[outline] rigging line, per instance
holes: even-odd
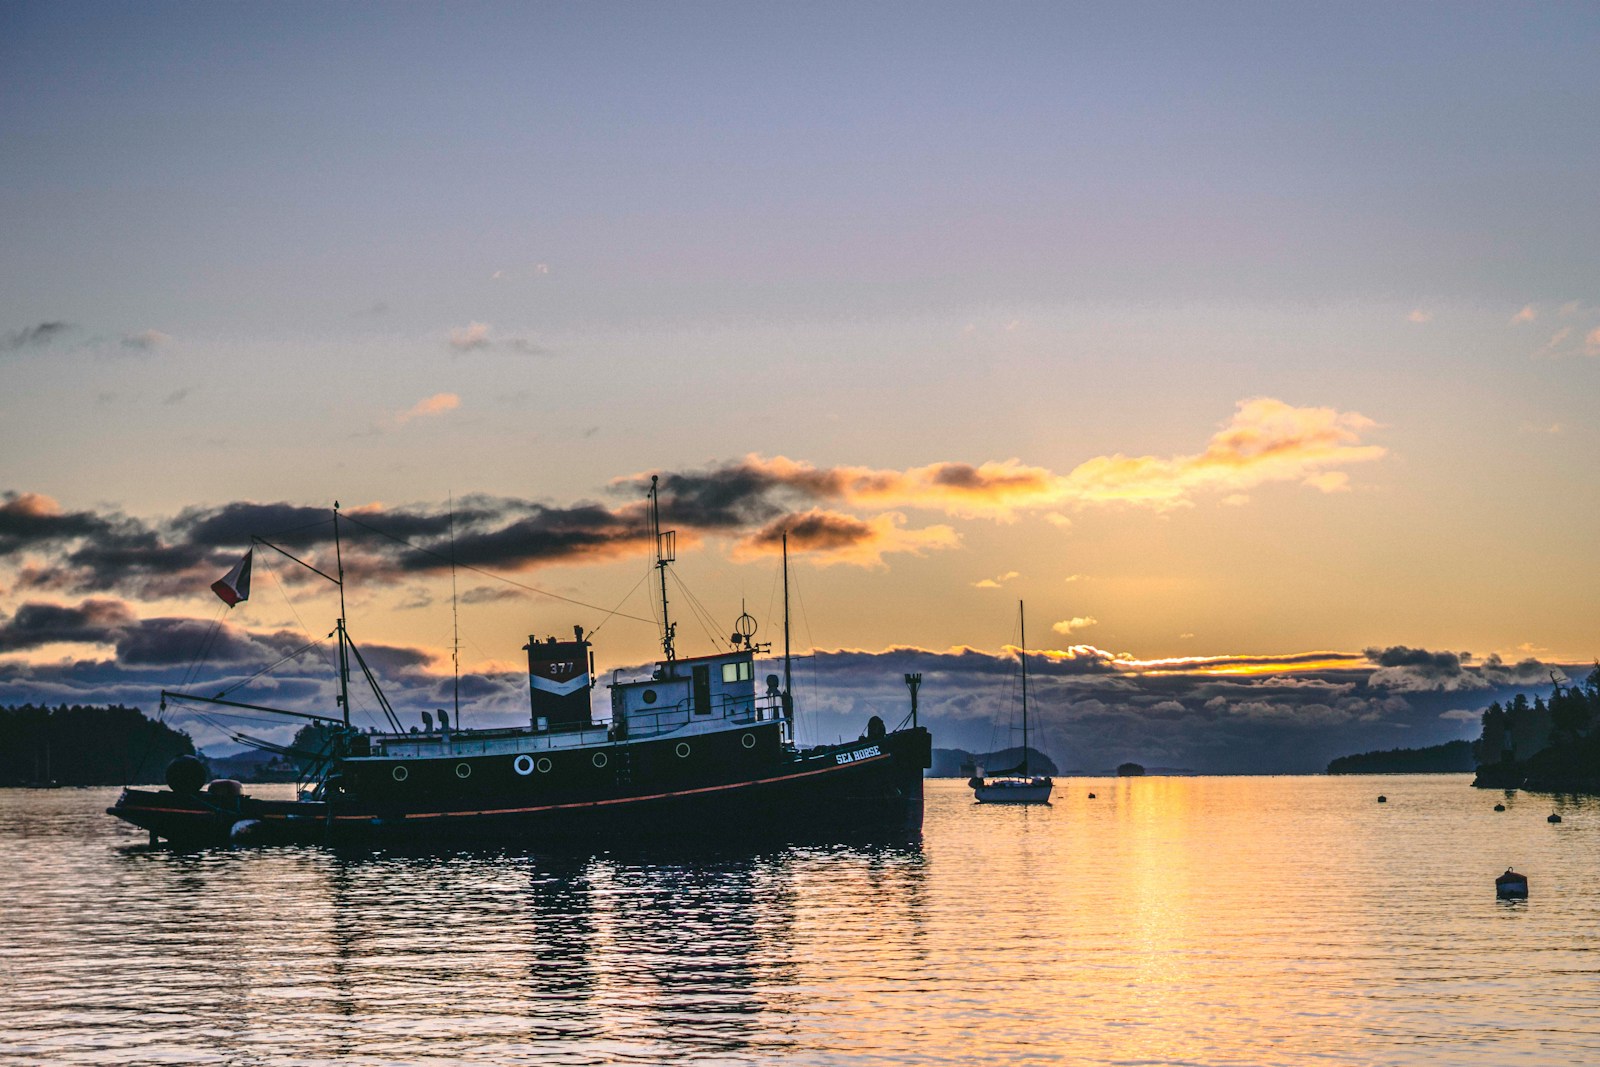
[[[221,622],[223,614],[229,606],[224,602],[217,611],[194,657],[185,673],[183,684],[185,688],[189,685],[203,663],[214,635]]]
[[[590,631],[589,635],[591,640],[610,619],[616,615],[621,606],[629,600],[636,593],[638,589],[650,576],[651,568],[647,568],[633,588],[618,602],[617,608],[612,609],[601,622]]]
[[[327,638],[316,638],[304,645],[246,678],[220,691],[219,695],[224,696],[244,686],[288,661],[297,657],[319,644]]]
[[[313,633],[306,624],[288,595],[286,585],[279,577],[267,557],[263,557],[262,563],[272,578],[275,585],[306,636],[315,640],[325,640],[325,638],[315,639]]]
[[[606,611],[603,607],[578,600],[510,579],[491,571],[469,564],[457,562],[457,566],[486,576],[520,589],[595,611]],[[349,521],[416,551],[448,563],[449,557],[386,532],[346,513],[345,518]],[[615,611],[611,613],[637,622],[655,624],[652,620]]]
[[[715,619],[710,619],[708,614],[700,603],[687,588],[677,575],[673,573],[672,578],[685,600],[689,605],[692,613],[701,626],[713,648],[719,648],[724,642],[719,640],[713,632],[712,627],[715,623]]]
[[[269,532],[266,536],[275,537],[281,536],[285,534],[294,533],[304,530],[332,525],[333,519],[323,519],[301,525]]]

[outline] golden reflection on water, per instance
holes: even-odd
[[[1583,1063],[1600,1061],[1600,963],[1594,918],[1600,911],[1600,804],[1516,795],[1502,814],[1460,775],[1417,778],[1229,778],[1061,779],[1050,808],[977,807],[960,782],[932,781],[923,841],[899,845],[545,854],[514,850],[421,853],[285,848],[184,853],[149,849],[101,812],[114,790],[0,791],[0,898],[7,902],[0,932],[0,1062],[33,1063],[387,1064],[400,1062],[561,1063],[698,1061],[744,1063]],[[1533,880],[1526,904],[1495,901],[1492,877],[1513,863]]]

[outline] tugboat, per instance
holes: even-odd
[[[530,716],[527,726],[472,730],[451,729],[446,714],[426,732],[405,732],[345,627],[338,504],[333,512],[338,576],[317,572],[340,587],[338,716],[283,710],[214,697],[162,691],[162,705],[194,702],[288,715],[319,724],[326,743],[296,800],[256,799],[231,780],[205,781],[205,767],[192,757],[181,757],[167,768],[168,790],[126,789],[107,812],[173,844],[410,842],[486,838],[523,844],[782,835],[792,839],[837,840],[864,834],[914,834],[922,827],[923,770],[931,765],[931,735],[916,722],[915,689],[908,727],[891,731],[874,715],[856,741],[802,749],[795,743],[789,636],[787,546],[784,542],[784,647],[782,679],[771,673],[757,692],[754,660],[771,646],[754,643],[755,619],[741,615],[728,652],[688,658],[676,656],[673,623],[666,616],[666,569],[673,561],[674,532],[662,531],[654,478],[649,499],[663,604],[663,657],[638,678],[612,673],[609,722],[592,722],[593,648],[581,626],[569,639],[528,637]],[[349,674],[352,658],[370,684],[391,729],[366,733],[350,724]],[[248,562],[228,576],[216,585],[223,599],[248,597]]]
[[[1022,732],[1022,753],[1020,765],[987,775],[978,767],[968,784],[973,788],[976,802],[994,804],[1048,804],[1053,787],[1053,779],[1048,776],[1030,774],[1028,757],[1028,706],[1025,625],[1023,604],[1019,601],[1020,646],[1018,650],[1021,676]]]

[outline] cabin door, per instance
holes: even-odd
[[[711,699],[709,673],[709,665],[698,665],[693,667],[693,694],[694,714],[699,715],[709,715],[711,711]]]

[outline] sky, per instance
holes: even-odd
[[[1127,760],[1208,770],[1306,770],[1344,752],[1470,737],[1483,704],[1515,688],[1582,674],[1600,652],[1596,396],[1600,394],[1600,13],[1588,4],[818,4],[84,5],[2,2],[0,23],[0,702],[121,700],[145,706],[173,679],[238,682],[331,629],[337,592],[282,558],[258,560],[256,595],[230,612],[207,591],[259,534],[326,565],[334,501],[345,510],[350,629],[389,668],[403,708],[444,701],[458,619],[461,669],[483,724],[524,715],[520,647],[529,635],[593,628],[601,671],[642,665],[660,648],[643,498],[654,473],[679,554],[669,592],[683,655],[713,652],[744,609],[781,645],[776,548],[787,529],[812,739],[853,733],[868,713],[899,717],[901,672],[920,668],[934,743],[978,747],[1011,732],[1019,599],[1042,674],[1037,713],[1058,763],[1096,768]],[[325,644],[256,682],[307,706],[327,703]]]

